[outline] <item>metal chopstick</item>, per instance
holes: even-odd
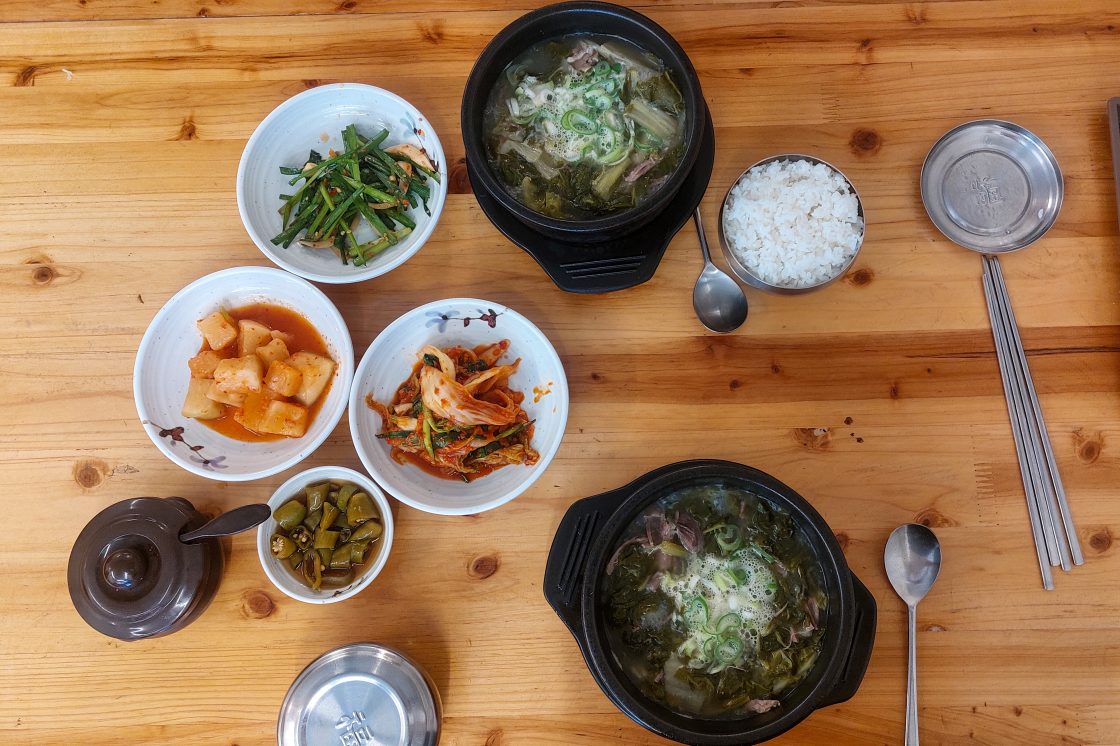
[[[1047,472],[1051,481],[1054,500],[1061,523],[1062,532],[1068,544],[1068,550],[1075,565],[1084,565],[1084,558],[1076,528],[1073,521],[1064,487],[1056,461],[1042,409],[1033,381],[1002,271],[998,261],[993,260],[992,265],[995,287],[1003,299],[1005,314],[1011,334],[1012,349],[1017,358],[1027,396],[1026,404],[1033,419],[1041,444]]]
[[[1048,549],[1047,535],[1044,530],[1039,502],[1031,469],[1027,457],[1020,418],[1016,401],[1004,364],[1006,353],[1003,343],[1002,325],[997,315],[998,305],[994,295],[994,287],[990,284],[991,276],[986,257],[984,257],[984,288],[992,331],[999,362],[1002,382],[1016,446],[1016,450],[1027,503],[1029,517],[1044,588],[1051,591],[1054,587]]]
[[[1040,510],[1040,517],[1047,542],[1047,548],[1050,564],[1068,571],[1071,567],[1068,547],[1058,523],[1056,504],[1051,480],[1044,462],[1040,440],[1032,414],[1028,408],[1025,381],[1012,346],[1012,334],[1006,314],[1007,306],[995,282],[994,268],[998,266],[998,258],[985,258],[985,281],[995,303],[998,329],[997,342],[1000,346],[1001,372],[1006,371],[1011,387],[1027,460]]]

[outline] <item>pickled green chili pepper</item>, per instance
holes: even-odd
[[[279,559],[287,559],[295,553],[297,548],[296,544],[289,537],[277,534],[271,538],[271,550],[273,555]]]
[[[301,523],[306,516],[307,510],[305,506],[297,500],[291,500],[278,507],[273,515],[274,520],[285,530],[290,531]]]
[[[336,504],[343,513],[347,510],[349,499],[359,490],[354,484],[345,484],[339,489]]]
[[[333,570],[348,570],[351,565],[351,561],[352,553],[349,545],[343,545],[337,550],[333,552],[329,567]]]
[[[317,485],[306,487],[305,490],[307,501],[307,507],[309,511],[313,512],[321,509],[326,501],[330,486],[328,482]]]
[[[330,503],[326,503],[323,507],[322,517],[319,526],[320,529],[329,529],[340,514],[339,508]]]
[[[380,537],[383,531],[382,525],[378,522],[374,520],[369,520],[354,529],[350,536],[350,541],[355,542],[375,539]]]
[[[339,532],[335,531],[320,529],[316,534],[314,540],[314,549],[334,549],[338,542]]]
[[[369,561],[371,554],[370,547],[384,532],[381,514],[371,496],[352,483],[328,481],[305,487],[299,495],[281,505],[273,514],[277,524],[270,541],[270,551],[278,561],[285,561],[295,576],[315,590],[345,586],[361,573],[363,564]]]
[[[367,551],[370,545],[370,541],[356,541],[346,545],[350,547],[350,560],[353,565],[359,565],[366,561]]]
[[[371,498],[365,492],[358,492],[351,497],[348,503],[347,512],[347,519],[351,525],[356,525],[362,523],[371,519],[377,515],[377,511]]]
[[[299,550],[303,551],[311,547],[313,540],[313,536],[309,530],[303,525],[299,525],[289,533],[289,537],[296,545]]]

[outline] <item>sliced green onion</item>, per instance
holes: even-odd
[[[715,631],[718,634],[723,634],[740,627],[742,623],[742,619],[737,614],[729,613],[724,615],[716,622]]]
[[[716,541],[721,550],[726,553],[732,552],[739,548],[741,541],[741,531],[738,526],[732,525],[727,525],[721,531],[716,534]]]
[[[686,624],[691,627],[698,627],[706,623],[709,617],[709,608],[704,598],[698,596],[692,598],[686,603],[683,614]]]
[[[741,656],[743,649],[743,645],[741,640],[733,637],[724,637],[719,640],[714,649],[714,658],[721,663],[728,664],[733,662]]]
[[[566,111],[561,119],[560,125],[570,131],[576,132],[578,134],[589,135],[594,134],[597,130],[596,122],[584,111],[577,109]]]

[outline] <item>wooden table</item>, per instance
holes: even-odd
[[[1104,102],[1120,91],[1120,10],[1112,0],[967,2],[637,2],[681,41],[699,70],[717,128],[718,160],[703,209],[711,225],[724,189],[745,165],[773,152],[810,152],[841,166],[860,189],[870,223],[862,255],[844,281],[809,296],[781,297],[751,291],[749,323],[730,337],[706,334],[692,315],[689,290],[701,264],[691,229],[676,237],[653,281],[603,298],[565,295],[488,223],[469,192],[458,129],[459,98],[470,64],[492,34],[530,6],[504,0],[429,0],[423,13],[368,0],[6,0],[0,30],[0,319],[0,403],[6,539],[0,552],[0,741],[6,744],[264,744],[273,742],[277,710],[287,686],[306,663],[336,644],[370,639],[403,649],[432,673],[444,698],[446,746],[519,746],[663,743],[619,714],[593,683],[572,639],[541,597],[542,569],[552,534],[566,506],[668,462],[693,457],[724,457],[760,466],[809,497],[836,531],[850,563],[880,603],[877,647],[863,686],[852,701],[814,714],[781,744],[898,744],[903,736],[906,614],[881,571],[882,546],[894,525],[917,520],[935,528],[944,546],[945,568],[919,619],[922,725],[925,744],[1120,744],[1120,506],[1115,497],[1120,471],[1120,264]],[[266,264],[241,227],[234,198],[234,172],[245,140],[262,117],[289,95],[334,80],[369,82],[400,92],[430,116],[448,151],[452,194],[435,238],[406,266],[373,282],[326,289],[348,320],[358,352],[393,318],[416,305],[453,294],[484,297],[519,309],[543,328],[564,359],[571,387],[571,418],[559,456],[534,488],[504,508],[468,518],[442,518],[400,508],[397,540],[385,573],[358,599],[324,609],[290,601],[270,585],[258,564],[252,536],[237,537],[217,600],[196,624],[168,638],[125,644],[97,635],[70,608],[64,571],[73,538],[94,513],[125,496],[178,494],[213,512],[264,498],[293,471],[251,484],[222,484],[190,476],[159,455],[137,422],[130,389],[134,351],[149,320],[174,291],[203,274],[234,265]],[[1003,261],[1088,563],[1042,592],[980,285],[980,259],[945,241],[928,222],[918,197],[918,169],[929,147],[948,127],[977,116],[1010,118],[1044,137],[1065,170],[1067,194],[1059,222],[1042,242]],[[345,421],[307,463],[358,466]]]

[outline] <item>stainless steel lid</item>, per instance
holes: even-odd
[[[371,643],[356,643],[332,650],[309,664],[294,681],[282,704],[278,722],[278,746],[434,746],[439,742],[441,709],[438,693],[430,678],[407,657],[391,649]]]
[[[1062,175],[1053,153],[1035,134],[1015,124],[997,120],[977,120],[957,126],[939,139],[927,156],[921,172],[921,193],[927,212],[935,225],[947,238],[968,249],[989,254],[1005,253],[1025,247],[1039,238],[1054,224],[1061,206],[1064,191]]]

